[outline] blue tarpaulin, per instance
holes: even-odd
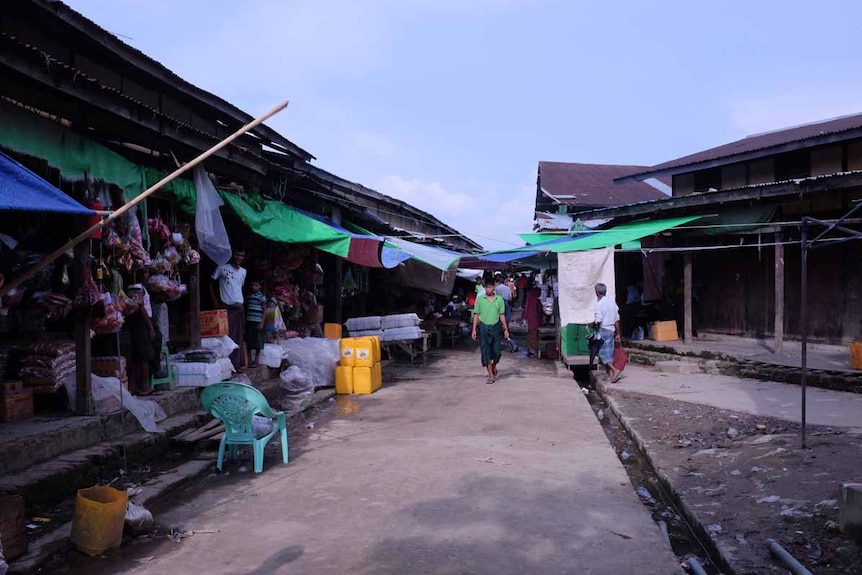
[[[8,156],[0,152],[0,210],[5,211],[9,210],[56,213],[76,215],[94,215],[94,211],[85,207],[26,168]]]

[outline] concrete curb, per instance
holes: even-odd
[[[723,551],[720,544],[713,537],[687,500],[681,493],[676,490],[667,472],[657,464],[657,457],[640,434],[634,427],[632,422],[621,410],[615,399],[607,394],[605,382],[594,380],[597,392],[618,419],[623,428],[641,452],[666,491],[670,494],[698,538],[702,541],[707,543],[711,557],[716,558],[719,563],[719,567],[725,575],[737,575],[737,571],[733,567],[728,557]]]
[[[148,507],[164,495],[209,472],[215,468],[215,459],[211,454],[203,453],[167,472],[160,474],[141,486],[142,492],[134,499],[142,505]],[[39,572],[52,556],[68,552],[72,547],[69,537],[71,533],[71,522],[68,522],[30,544],[27,553],[10,564],[9,575],[28,575]],[[299,418],[304,411],[328,402],[335,394],[335,389],[324,389],[316,392],[309,402],[299,410],[286,412],[287,421]]]

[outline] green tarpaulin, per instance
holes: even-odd
[[[559,253],[563,252],[582,251],[610,247],[631,242],[698,219],[701,216],[692,216],[626,224],[603,230],[588,232],[581,237],[574,237],[569,240],[554,240],[521,248],[491,253],[547,252]]]
[[[343,258],[347,257],[350,249],[351,235],[339,232],[325,223],[303,214],[277,201],[265,200],[261,211],[252,207],[237,195],[220,192],[224,201],[251,230],[265,238],[282,243],[308,243],[319,249]]]
[[[545,242],[550,240],[559,239],[568,235],[564,233],[542,233],[537,232],[533,233],[522,233],[517,235],[529,245],[531,245]]]

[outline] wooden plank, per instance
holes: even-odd
[[[784,256],[784,247],[781,243],[783,239],[783,232],[776,232],[775,237],[775,263],[774,267],[775,273],[775,304],[774,343],[773,348],[775,353],[783,353],[784,329],[785,285]]]
[[[684,255],[684,332],[683,337],[685,343],[691,343],[693,337],[692,320],[692,256],[689,252]]]

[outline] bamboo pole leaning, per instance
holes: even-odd
[[[20,275],[0,288],[0,297],[4,296],[12,290],[32,278],[39,272],[76,245],[88,238],[95,232],[115,220],[151,195],[159,189],[179,176],[202,162],[246,133],[286,108],[290,102],[285,101],[241,127],[231,135],[201,154],[191,161],[179,167],[137,196],[83,232],[73,238]]]

